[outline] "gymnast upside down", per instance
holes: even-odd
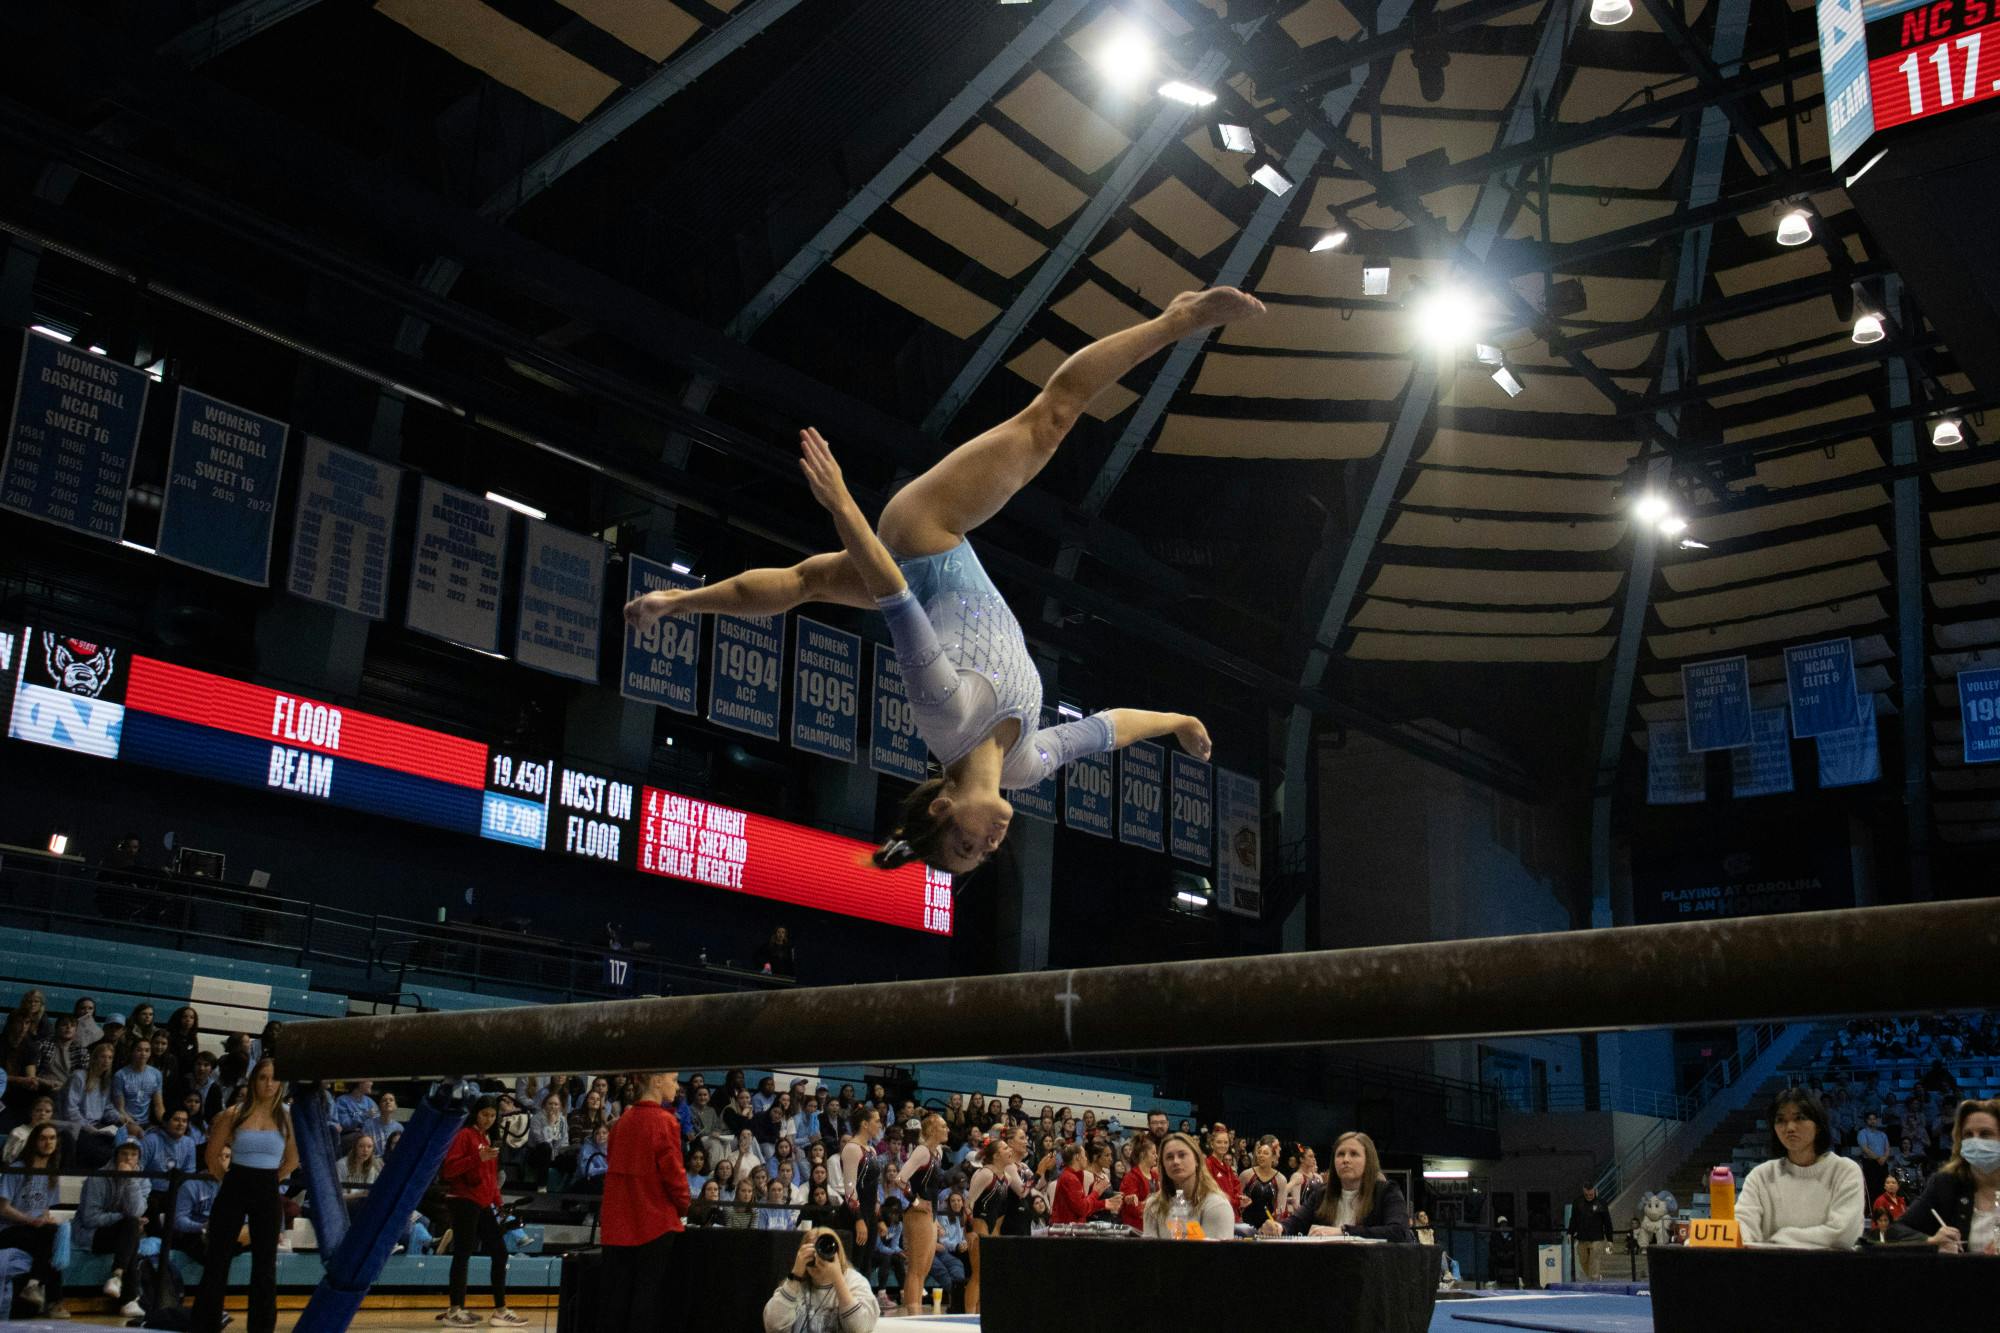
[[[1212,747],[1205,726],[1193,716],[1116,707],[1060,726],[1039,729],[1042,684],[1017,622],[966,539],[1041,471],[1091,400],[1145,359],[1190,333],[1264,312],[1257,299],[1230,287],[1178,295],[1158,317],[1095,342],[1068,357],[1024,411],[960,446],[893,495],[872,529],[849,493],[827,441],[813,428],[801,432],[801,467],[817,501],[830,513],[843,547],[786,568],[754,569],[702,588],[650,592],[625,606],[625,620],[642,629],[671,614],[776,615],[813,600],[883,611],[919,731],[945,774],[918,784],[902,804],[897,826],[873,859],[885,870],[915,859],[958,875],[977,869],[1003,842],[1014,812],[1002,791],[1035,786],[1077,758],[1172,733],[1189,753],[1207,761]]]

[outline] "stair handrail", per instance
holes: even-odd
[[[1739,1042],[1737,1050],[1711,1066],[1685,1095],[1688,1099],[1687,1117],[1691,1118],[1737,1080],[1769,1047],[1786,1025],[1778,1023],[1764,1023],[1753,1028],[1748,1043]],[[1595,1183],[1601,1197],[1614,1198],[1627,1171],[1651,1159],[1671,1134],[1678,1132],[1683,1121],[1660,1119],[1635,1144],[1602,1173]]]

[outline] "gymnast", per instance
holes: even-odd
[[[872,530],[849,493],[827,441],[814,428],[801,431],[801,467],[816,499],[832,516],[843,550],[812,556],[792,567],[752,570],[703,588],[650,592],[625,606],[625,620],[642,629],[672,614],[775,615],[812,600],[884,612],[919,732],[944,772],[917,785],[903,803],[893,835],[874,854],[875,865],[888,870],[915,858],[956,875],[974,871],[1000,846],[1014,813],[1002,791],[1036,786],[1075,759],[1172,733],[1189,753],[1207,761],[1212,745],[1204,725],[1194,716],[1121,708],[1040,730],[1041,680],[1017,622],[966,539],[1041,471],[1091,400],[1140,363],[1190,333],[1263,313],[1261,301],[1230,287],[1177,295],[1160,316],[1090,344],[1067,359],[1023,412],[955,449],[892,496]]]

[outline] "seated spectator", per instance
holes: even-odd
[[[1381,1173],[1376,1146],[1367,1134],[1349,1130],[1335,1141],[1332,1160],[1333,1178],[1303,1198],[1290,1220],[1278,1228],[1267,1222],[1264,1234],[1317,1235],[1353,1235],[1399,1242],[1410,1241],[1407,1205],[1399,1189]]]
[[[755,1214],[752,1207],[757,1200],[753,1184],[746,1175],[735,1182],[732,1208],[728,1209],[725,1226],[730,1229],[753,1229],[755,1221]]]
[[[169,1039],[169,1048],[180,1068],[187,1069],[200,1051],[200,1018],[197,1010],[192,1006],[183,1006],[174,1012],[165,1029]]]
[[[365,1134],[356,1134],[353,1139],[348,1151],[341,1161],[338,1173],[338,1182],[344,1187],[342,1193],[350,1212],[368,1197],[369,1190],[378,1180],[383,1164],[381,1159],[376,1156],[374,1140]]]
[[[694,1123],[693,1138],[699,1141],[707,1153],[711,1162],[718,1160],[727,1147],[730,1136],[724,1127],[721,1112],[714,1104],[712,1091],[703,1084],[691,1088],[691,1111]]]
[[[795,975],[795,961],[788,930],[784,925],[777,926],[766,943],[758,949],[753,957],[753,965],[765,973],[778,976],[790,977]]]
[[[71,1126],[76,1137],[77,1164],[86,1169],[95,1169],[110,1159],[113,1147],[126,1127],[126,1122],[112,1102],[113,1048],[109,1042],[100,1042],[90,1047],[90,1060],[84,1069],[74,1074],[63,1094],[60,1115],[62,1123]]]
[[[2000,1099],[1961,1102],[1954,1117],[1951,1159],[1934,1175],[1891,1232],[1894,1240],[1923,1239],[1945,1253],[2000,1254],[2000,1137]]]
[[[1880,1245],[1889,1243],[1892,1219],[1888,1209],[1879,1207],[1872,1210],[1868,1227],[1864,1231],[1859,1241],[1860,1246]]]
[[[774,1076],[767,1075],[760,1079],[757,1089],[750,1099],[750,1105],[753,1116],[762,1116],[777,1099],[777,1093]]]
[[[605,1104],[605,1092],[594,1086],[585,1096],[583,1104],[569,1116],[569,1142],[571,1147],[580,1149],[589,1142],[599,1128],[608,1128],[610,1121]]]
[[[395,1094],[385,1091],[376,1097],[378,1114],[364,1125],[364,1132],[376,1141],[376,1157],[386,1159],[390,1149],[404,1132],[404,1125],[397,1119],[398,1105]]]
[[[173,1216],[168,1227],[168,1244],[199,1262],[206,1262],[207,1250],[204,1234],[219,1187],[217,1180],[207,1175],[185,1180],[175,1198]],[[232,1158],[231,1145],[219,1142],[210,1152],[209,1169],[219,1175],[226,1174]]]
[[[0,1249],[11,1248],[26,1251],[30,1260],[27,1282],[17,1294],[17,1301],[46,1318],[69,1318],[63,1304],[61,1278],[53,1262],[57,1233],[52,1210],[59,1201],[60,1137],[55,1124],[46,1122],[32,1128],[27,1147],[15,1165],[25,1170],[0,1174]]]
[[[188,1132],[188,1119],[186,1111],[176,1107],[160,1125],[147,1133],[142,1141],[142,1170],[152,1173],[151,1192],[148,1201],[148,1217],[157,1229],[164,1221],[168,1198],[171,1172],[189,1176],[198,1170],[196,1144]]]
[[[1177,1202],[1184,1202],[1189,1210],[1189,1237],[1210,1240],[1227,1240],[1234,1236],[1234,1214],[1228,1198],[1208,1168],[1198,1145],[1189,1133],[1169,1133],[1161,1149],[1161,1179],[1157,1191],[1149,1198],[1143,1213],[1143,1233],[1150,1238],[1175,1238],[1171,1215]],[[1046,1220],[1035,1216],[1035,1223]]]
[[[560,1093],[552,1091],[542,1098],[539,1110],[530,1120],[528,1126],[528,1145],[522,1164],[540,1180],[547,1181],[554,1172],[555,1159],[568,1145],[568,1122]]]
[[[1029,1199],[1030,1235],[1040,1236],[1046,1233],[1050,1224],[1049,1206],[1045,1195],[1038,1191],[1031,1191]]]
[[[359,1079],[350,1082],[343,1094],[333,1100],[329,1117],[330,1123],[339,1133],[343,1149],[351,1145],[352,1138],[362,1133],[370,1121],[379,1118],[379,1110],[372,1095],[372,1080]]]
[[[150,1046],[156,1029],[154,1005],[147,1003],[141,1003],[133,1008],[126,1026],[125,1039],[132,1042],[143,1041]]]
[[[1136,1230],[1143,1230],[1143,1209],[1151,1194],[1159,1188],[1158,1147],[1149,1134],[1141,1134],[1133,1140],[1128,1168],[1122,1177],[1119,1191],[1122,1201],[1118,1220]]]
[[[196,1120],[204,1125],[213,1118],[206,1110],[210,1091],[218,1080],[218,1061],[214,1053],[199,1049],[192,1057],[182,1063],[178,1076],[168,1094],[170,1104],[180,1104],[190,1096],[199,1097],[200,1103],[196,1112]]]
[[[1864,1186],[1862,1165],[1831,1152],[1829,1115],[1814,1093],[1796,1085],[1779,1093],[1770,1110],[1772,1158],[1751,1169],[1737,1197],[1736,1214],[1744,1243],[1815,1249],[1850,1249],[1864,1228]]]
[[[771,1205],[757,1209],[756,1230],[791,1230],[793,1226],[793,1216],[789,1207],[791,1202],[790,1191],[781,1181],[773,1180],[768,1185],[763,1197],[764,1204]]]
[[[876,1289],[900,1291],[903,1265],[903,1204],[896,1200],[885,1200],[882,1204],[870,1243],[871,1268],[870,1285]]]
[[[37,1089],[34,1077],[34,1063],[39,1053],[39,1039],[28,1030],[28,1017],[24,1011],[17,1009],[10,1012],[0,1028],[0,1070],[7,1078],[3,1096],[8,1112],[10,1125],[24,1119]]]
[[[723,1201],[720,1183],[711,1176],[697,1192],[686,1223],[690,1228],[711,1227],[722,1227],[727,1225],[726,1210],[721,1206]]]
[[[178,1083],[179,1073],[178,1061],[172,1053],[170,1040],[166,1029],[156,1029],[150,1043],[152,1050],[152,1066],[162,1077],[163,1089]]]
[[[52,1097],[59,1097],[74,1073],[86,1066],[89,1058],[87,1048],[77,1038],[76,1018],[68,1014],[56,1016],[52,1021],[50,1033],[37,1041],[37,1056],[34,1061],[34,1079],[38,1087]]]
[[[104,1296],[114,1301],[125,1300],[118,1314],[129,1320],[143,1317],[144,1311],[137,1300],[140,1291],[138,1247],[146,1228],[147,1182],[142,1178],[114,1179],[100,1171],[86,1179],[74,1218],[72,1246],[86,1253],[115,1255],[114,1268],[102,1288]],[[112,1169],[119,1172],[137,1172],[140,1168],[140,1144],[129,1141],[119,1145],[112,1159]]]
[[[736,1191],[736,1159],[732,1157],[725,1157],[714,1165],[710,1178],[718,1187],[720,1199],[725,1203],[734,1199]]]
[[[815,1185],[808,1190],[800,1216],[800,1228],[808,1230],[831,1224],[839,1219],[840,1213],[833,1203],[831,1194],[824,1185]]]
[[[770,1173],[773,1179],[783,1184],[789,1189],[803,1180],[803,1172],[801,1168],[801,1159],[798,1155],[793,1141],[789,1138],[782,1138],[777,1141],[775,1152],[769,1160]]]
[[[12,1166],[26,1148],[31,1134],[36,1127],[44,1123],[51,1123],[57,1120],[54,1100],[46,1095],[36,1096],[31,1104],[28,1119],[11,1131],[0,1146],[0,1165]],[[59,1135],[62,1127],[58,1123]]]
[[[1892,1174],[1885,1179],[1883,1192],[1874,1199],[1871,1206],[1871,1214],[1876,1211],[1885,1211],[1889,1213],[1891,1221],[1899,1221],[1908,1207],[1909,1202],[1907,1197],[1903,1195],[1898,1175]]]
[[[134,1043],[131,1047],[127,1064],[112,1075],[112,1104],[118,1109],[130,1133],[140,1136],[164,1117],[163,1079],[158,1070],[151,1067],[152,1049],[149,1040]]]
[[[577,1180],[572,1187],[587,1192],[600,1192],[603,1187],[603,1179],[608,1170],[608,1151],[609,1125],[600,1125],[592,1134],[590,1139],[579,1149],[577,1161]]]
[[[75,1001],[72,1015],[76,1021],[76,1040],[87,1050],[103,1038],[104,1033],[96,1017],[96,1000],[84,995]]]

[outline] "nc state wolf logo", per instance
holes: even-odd
[[[108,646],[44,630],[42,635],[45,661],[51,686],[66,692],[92,698],[100,697],[111,683],[115,669],[116,650]]]

